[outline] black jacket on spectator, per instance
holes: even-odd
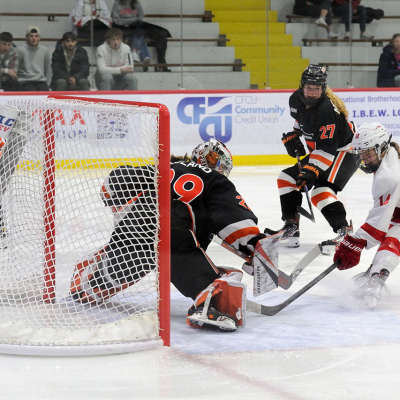
[[[63,79],[68,80],[72,76],[78,82],[80,79],[89,77],[90,69],[88,55],[85,49],[77,42],[75,53],[71,63],[70,73],[68,73],[67,67],[67,63],[66,58],[64,54],[64,49],[62,45],[62,41],[61,40],[57,42],[55,50],[52,55],[52,73],[53,73],[51,85],[52,89],[55,90],[55,84],[58,79]]]
[[[396,59],[392,50],[392,46],[389,44],[383,48],[383,50],[380,56],[379,63],[377,81],[377,87],[395,87],[394,79],[396,75],[400,75],[400,69],[398,68],[398,64]]]
[[[293,14],[307,16],[315,18],[319,18],[321,11],[321,6],[323,2],[322,0],[295,0],[295,3],[293,7]],[[312,5],[306,4],[308,3],[313,3]]]

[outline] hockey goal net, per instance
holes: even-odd
[[[100,354],[133,351],[169,344],[169,115],[166,106],[158,104],[58,96],[50,96],[45,99],[9,100],[8,104],[21,110],[26,138],[16,146],[20,147],[17,166],[10,174],[10,150],[6,141],[0,161],[0,195],[2,236],[0,242],[0,352],[16,354],[58,355]],[[146,242],[154,252],[140,251],[140,240],[135,241],[134,251],[119,248],[130,267],[129,271],[122,271],[124,281],[132,283],[103,301],[93,302],[82,302],[71,297],[70,288],[73,274],[79,259],[90,259],[96,251],[109,243],[111,234],[118,224],[110,208],[105,206],[100,194],[103,183],[113,170],[121,166],[148,167],[153,172],[150,178],[155,187],[154,200],[146,212],[152,221],[156,221],[152,230],[147,230]],[[115,271],[108,271],[117,281],[121,268],[114,265]],[[139,279],[129,279],[141,269],[147,270]]]

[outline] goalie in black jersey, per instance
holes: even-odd
[[[251,256],[260,239],[265,238],[257,226],[257,219],[244,200],[227,177],[232,169],[232,156],[222,142],[212,139],[195,147],[191,158],[172,156],[171,171],[171,281],[184,296],[192,298],[195,302],[188,312],[187,323],[191,326],[224,330],[234,330],[245,325],[245,286],[241,281],[243,271],[216,267],[205,252],[211,241],[210,236],[215,234],[236,248]],[[112,171],[102,187],[103,202],[112,209],[117,219],[117,224],[108,244],[77,264],[71,285],[70,294],[76,300],[87,302],[101,302],[134,283],[153,269],[156,219],[150,214],[154,206],[155,189],[153,183],[154,172],[151,167],[138,167],[122,166]],[[143,258],[148,264],[142,263]]]
[[[327,76],[325,67],[310,64],[302,74],[300,88],[291,95],[289,101],[291,115],[295,120],[293,131],[283,134],[282,140],[289,155],[295,158],[305,156],[301,161],[301,171],[297,164],[282,171],[278,177],[278,185],[282,214],[284,236],[281,242],[289,247],[296,247],[300,246],[299,215],[296,208],[302,204],[302,192],[305,186],[310,190],[313,188],[311,199],[312,204],[319,209],[337,236],[333,239],[322,242],[322,253],[327,254],[333,254],[335,248],[347,233],[352,232],[352,225],[347,222],[345,206],[337,199],[337,193],[341,191],[355,172],[358,166],[353,156],[345,151],[351,142],[355,128],[353,123],[347,120],[348,112],[343,102],[332,91],[327,85]],[[300,137],[303,136],[308,149],[308,156]],[[279,232],[266,228],[264,233],[271,234]]]

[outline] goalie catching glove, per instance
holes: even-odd
[[[306,152],[303,144],[297,131],[293,131],[291,132],[282,134],[282,139],[281,139],[284,145],[289,156],[296,158],[297,156],[296,152],[297,152],[299,156],[305,156]]]
[[[189,309],[187,317],[187,324],[193,327],[205,329],[227,331],[233,331],[245,326],[246,297],[246,287],[241,281],[243,274],[240,270],[233,269],[225,267],[218,268],[223,275],[217,279],[197,296],[191,308]]]
[[[346,235],[343,239],[340,244],[337,248],[334,257],[334,262],[341,261],[337,269],[342,270],[348,269],[354,267],[359,263],[362,251],[365,247],[367,245],[367,241],[364,239],[359,239],[349,235]]]

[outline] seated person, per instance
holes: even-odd
[[[357,16],[359,18],[360,34],[360,40],[371,40],[374,36],[366,35],[366,25],[367,21],[366,8],[360,4],[362,0],[351,0],[352,2],[351,7],[349,7],[349,0],[333,0],[332,5],[332,9],[333,15],[341,17],[345,26],[345,32],[344,39],[350,39],[350,24],[353,18],[353,16]]]
[[[332,21],[331,0],[296,0],[293,9],[293,14],[300,15],[309,16],[314,18],[318,18],[315,22],[317,25],[326,28],[328,36],[328,39],[337,39],[338,35],[332,31]]]
[[[112,11],[113,26],[120,28],[128,39],[129,40],[142,37],[148,39],[150,45],[154,45],[156,49],[158,61],[159,64],[165,64],[166,62],[165,56],[167,48],[167,38],[172,36],[167,29],[148,23],[143,21],[144,12],[139,0],[115,0]],[[133,40],[132,44],[135,51],[140,52],[140,59],[145,63],[146,57],[149,57],[148,51],[146,54],[142,44],[139,48]],[[159,67],[159,71],[169,71],[167,67]]]
[[[77,38],[75,34],[71,32],[66,32],[60,41],[56,43],[56,48],[52,56],[52,66],[53,74],[51,86],[52,90],[59,91],[75,90],[84,91],[90,90],[90,85],[88,79],[90,69],[88,55],[85,49],[77,42]]]
[[[133,70],[133,62],[130,47],[122,42],[123,34],[121,30],[117,28],[112,28],[106,32],[106,40],[102,45],[97,48],[96,57],[97,67],[97,71],[95,75],[95,79],[96,85],[99,90],[137,90],[138,84],[137,79],[134,75]]]
[[[77,36],[82,45],[90,46],[91,44],[92,24],[93,26],[93,46],[100,46],[104,41],[106,32],[111,26],[111,16],[108,7],[104,0],[77,0],[75,5],[70,14],[70,17],[73,25],[72,30]]]
[[[16,48],[13,44],[13,37],[11,33],[7,32],[2,32],[0,35],[0,66],[1,84],[1,88],[5,91],[15,91],[19,90],[19,86],[17,77],[18,71],[18,56]]]
[[[51,56],[49,50],[44,46],[40,45],[40,32],[38,26],[29,26],[27,29],[26,38],[26,42],[17,48],[18,52],[18,65],[19,63],[18,79],[21,91],[48,91],[52,76],[51,67]]]
[[[384,47],[380,56],[379,62],[377,82],[377,87],[400,87],[400,33],[396,33],[392,38],[389,44]]]

